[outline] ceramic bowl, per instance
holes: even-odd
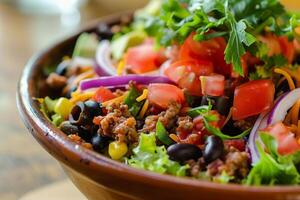
[[[289,200],[300,199],[300,186],[294,186],[254,187],[230,184],[220,184],[187,178],[180,178],[167,175],[163,175],[133,168],[119,162],[110,159],[90,150],[84,148],[78,145],[71,140],[61,131],[50,123],[43,115],[40,111],[37,102],[32,98],[47,95],[48,91],[42,90],[42,80],[45,79],[43,72],[46,66],[57,64],[63,56],[71,53],[78,35],[84,31],[94,31],[100,22],[109,24],[109,25],[118,23],[121,15],[117,15],[99,21],[57,44],[32,57],[26,66],[23,73],[18,86],[17,97],[20,114],[25,124],[29,131],[48,153],[58,160],[68,176],[83,194],[89,199],[93,200],[106,199],[106,200],[147,199],[151,200],[158,199],[168,200],[169,199],[175,200],[180,199],[227,200]]]

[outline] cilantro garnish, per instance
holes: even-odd
[[[157,45],[167,46],[173,43],[182,43],[188,37],[191,32],[195,32],[194,39],[200,41],[222,36],[227,40],[227,46],[224,53],[226,62],[232,64],[235,72],[243,76],[243,71],[240,58],[247,52],[256,52],[261,43],[256,40],[256,35],[261,34],[268,27],[268,31],[278,35],[287,35],[290,39],[295,35],[293,32],[295,26],[299,25],[299,21],[296,16],[291,17],[285,10],[281,3],[277,0],[187,0],[164,0],[162,4],[161,9],[155,16],[151,15],[143,18],[144,27],[148,34],[156,38]],[[278,60],[282,63],[282,59]]]

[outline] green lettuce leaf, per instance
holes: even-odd
[[[133,167],[147,170],[163,174],[164,173],[170,174],[178,176],[186,176],[186,170],[190,167],[187,165],[182,166],[177,162],[170,160],[168,155],[164,146],[157,146],[156,143],[155,133],[146,134],[142,133],[140,136],[139,143],[137,147],[133,149],[133,154],[130,158],[126,160],[127,164]]]
[[[95,56],[96,50],[98,46],[99,42],[99,41],[96,35],[95,34],[87,33],[82,33],[78,38],[75,45],[72,57],[77,57],[94,58]]]
[[[288,185],[295,185],[300,183],[300,175],[294,163],[296,155],[299,155],[299,152],[293,155],[283,156],[279,155],[277,151],[277,143],[274,137],[268,134],[261,132],[260,137],[265,147],[265,151],[259,142],[257,142],[257,146],[260,156],[260,160],[256,163],[255,163],[248,176],[245,183],[249,185],[273,185],[277,184]]]

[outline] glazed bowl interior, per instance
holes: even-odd
[[[188,178],[180,178],[167,175],[162,175],[142,170],[132,168],[119,162],[112,160],[93,151],[84,148],[70,140],[65,134],[51,124],[40,111],[37,101],[34,100],[35,97],[43,97],[50,94],[49,90],[45,90],[43,84],[45,77],[44,72],[47,66],[54,66],[59,63],[62,57],[66,55],[71,55],[76,39],[81,32],[92,32],[96,30],[97,24],[104,22],[110,25],[118,23],[119,16],[114,16],[103,19],[92,24],[79,32],[33,57],[28,63],[25,68],[19,83],[17,96],[18,102],[18,108],[26,126],[39,143],[54,157],[65,167],[78,174],[92,183],[129,197],[141,199],[166,198],[180,199],[187,197],[196,198],[201,196],[207,199],[217,199],[218,195],[223,195],[224,199],[228,198],[235,199],[241,198],[248,199],[262,199],[268,195],[269,199],[289,199],[299,198],[300,192],[300,187],[296,186],[274,186],[270,187],[264,186],[246,186],[230,184],[225,185]]]

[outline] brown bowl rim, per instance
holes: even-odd
[[[251,186],[235,184],[220,184],[207,181],[161,174],[134,168],[122,163],[113,160],[93,151],[78,145],[69,138],[60,130],[51,124],[45,117],[38,108],[36,103],[33,99],[32,92],[33,94],[34,85],[31,80],[35,74],[34,71],[38,64],[39,60],[58,47],[61,43],[76,37],[82,32],[93,29],[100,21],[105,23],[118,21],[121,15],[121,13],[109,16],[94,21],[84,28],[68,37],[52,45],[48,48],[32,56],[26,65],[20,78],[17,91],[17,106],[22,119],[35,138],[49,153],[69,167],[74,168],[81,173],[92,179],[94,178],[87,174],[87,170],[100,173],[104,171],[111,174],[118,173],[118,176],[138,182],[160,185],[169,185],[173,188],[192,188],[196,190],[198,188],[205,188],[211,191],[217,191],[236,192],[238,191],[242,193],[246,192],[257,193],[300,193],[300,186],[285,186],[281,185],[275,186]],[[49,137],[53,144],[52,148],[57,148],[57,147],[72,156],[62,158],[61,154],[56,151],[52,151],[50,146],[45,145],[44,140],[49,140]],[[78,158],[82,158],[90,164],[87,165],[78,165]],[[32,127],[40,131],[34,131]]]

